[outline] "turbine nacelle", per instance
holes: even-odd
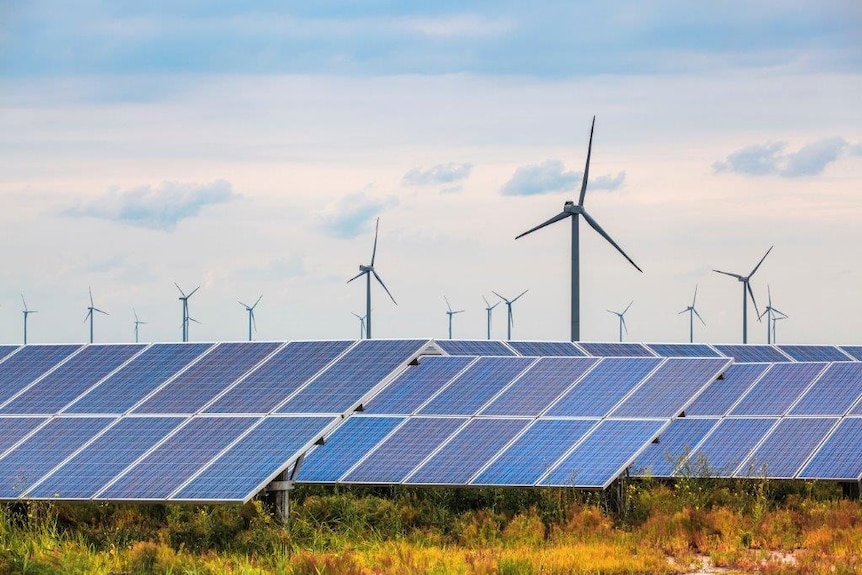
[[[575,204],[573,201],[566,201],[564,205],[563,212],[569,214],[580,214],[584,213],[584,209],[582,205]]]

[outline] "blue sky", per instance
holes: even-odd
[[[81,341],[89,285],[109,317],[98,317],[97,339],[122,342],[131,336],[131,306],[147,321],[145,338],[172,341],[180,337],[175,282],[203,288],[192,302],[194,339],[240,339],[244,332],[243,302],[263,294],[257,322],[263,339],[351,337],[364,303],[363,286],[344,283],[370,255],[374,219],[381,216],[380,271],[399,303],[396,308],[375,292],[375,327],[380,337],[445,336],[445,296],[464,313],[455,318],[455,336],[484,337],[483,294],[531,292],[517,303],[515,335],[531,339],[567,338],[568,243],[562,224],[514,243],[514,236],[555,214],[579,187],[592,115],[597,121],[587,205],[591,213],[646,272],[641,276],[586,226],[582,231],[583,337],[603,341],[616,337],[615,318],[605,312],[636,300],[627,317],[632,339],[673,341],[685,337],[688,325],[677,315],[699,284],[698,307],[707,322],[700,335],[711,342],[739,340],[738,286],[709,270],[747,271],[771,244],[776,246],[753,285],[762,307],[768,282],[778,307],[792,317],[780,325],[782,341],[857,343],[862,269],[862,109],[862,9],[856,2],[727,2],[696,5],[684,2],[560,2],[310,3],[254,2],[215,6],[201,2],[0,2],[0,223],[10,249],[0,287],[0,342],[20,340],[20,293],[27,293],[33,341]],[[494,334],[505,334],[503,314],[497,315]],[[766,327],[754,323],[756,342]]]

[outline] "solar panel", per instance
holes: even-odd
[[[731,408],[759,377],[763,375],[770,366],[766,364],[733,364],[728,367],[724,374],[723,379],[718,379],[712,382],[694,402],[686,408],[686,414],[690,416],[718,416],[725,415]]]
[[[364,412],[368,414],[376,413],[389,414],[410,414],[414,412],[433,395],[469,365],[475,361],[476,357],[464,356],[429,356],[419,358],[418,365],[409,367],[403,372],[382,391],[372,399],[365,406]]]
[[[749,477],[792,478],[839,420],[836,418],[783,418],[770,435],[741,467],[736,476]]]
[[[280,413],[343,413],[349,410],[373,388],[400,366],[404,364],[419,352],[425,345],[425,340],[362,340],[338,361],[312,381],[285,404],[276,411]]]
[[[654,354],[641,344],[635,343],[607,343],[585,342],[578,342],[578,346],[585,351],[589,356],[606,357],[654,357]]]
[[[658,358],[606,358],[601,361],[569,391],[558,400],[547,412],[547,416],[569,416],[602,417],[643,380],[662,360]]]
[[[858,362],[832,363],[827,369],[790,411],[790,415],[844,415],[854,403],[862,391],[862,363]]]
[[[673,343],[649,343],[645,345],[657,355],[661,357],[718,357],[721,355],[708,345],[691,343],[687,344]]]
[[[779,349],[797,361],[804,362],[825,362],[852,361],[852,358],[834,346],[822,345],[778,345]]]
[[[399,483],[442,442],[467,420],[465,418],[437,417],[427,418],[415,417],[408,420],[383,442],[361,463],[348,473],[342,481],[350,483]]]
[[[523,356],[553,357],[558,356],[572,356],[581,357],[586,356],[584,352],[569,342],[541,341],[508,341],[507,344],[519,354]]]
[[[841,350],[854,358],[858,361],[862,361],[862,346],[851,346],[840,346]]]
[[[576,357],[544,357],[536,363],[488,406],[482,411],[482,415],[521,416],[538,416],[592,366],[598,361],[594,358]]]
[[[297,474],[297,481],[301,483],[334,483],[405,419],[400,417],[370,417],[354,415],[350,417],[327,438],[325,444],[316,448],[306,457]]]
[[[421,408],[418,413],[426,415],[471,415],[475,413],[508,384],[536,360],[532,358],[516,357],[484,357],[479,359],[428,403]]]
[[[789,364],[774,364],[764,376],[752,387],[750,392],[744,397],[739,402],[731,411],[731,415],[783,415],[787,410],[808,387],[811,383],[823,370],[827,364],[821,363],[809,363]]]
[[[197,362],[134,409],[134,413],[168,414],[191,413],[197,412],[232,383],[255,366],[283,344],[276,342],[245,342],[241,343],[221,343]]]
[[[19,346],[13,345],[0,345],[0,361],[1,361],[18,349]]]
[[[491,356],[509,356],[516,355],[505,344],[499,341],[489,340],[435,340],[438,346],[450,355],[463,355],[476,356],[480,355]]]
[[[775,423],[777,418],[726,418],[721,421],[704,441],[689,457],[688,465],[693,474],[716,477],[727,477],[732,476],[734,471],[748,456]]]
[[[862,418],[844,418],[839,424],[797,476],[798,479],[848,480],[857,481],[862,475],[862,449],[858,449],[862,441]]]
[[[13,416],[0,418],[0,457],[7,450],[33,430],[39,425],[46,421],[46,417],[26,417]]]
[[[671,477],[677,467],[718,422],[718,419],[694,418],[686,417],[673,419],[668,427],[660,434],[658,442],[652,442],[635,461],[632,466],[634,473],[641,476],[664,477]]]
[[[208,413],[269,413],[299,389],[311,378],[327,366],[354,343],[351,341],[298,341],[289,343],[254,371],[204,410]]]
[[[793,360],[780,352],[776,347],[768,345],[736,344],[717,344],[712,346],[725,356],[734,358],[736,363],[788,362]]]
[[[604,488],[617,478],[621,473],[655,437],[667,421],[645,420],[603,420],[600,425],[541,481],[539,485],[552,486],[567,486]]]
[[[297,452],[319,438],[327,426],[335,422],[332,417],[280,417],[270,416],[229,449],[169,499],[176,501],[247,501],[270,480],[287,467],[298,456]]]
[[[15,394],[76,351],[80,349],[80,345],[28,345],[22,347],[19,351],[9,357],[0,364],[0,404],[4,403]]]
[[[529,424],[529,420],[519,419],[474,419],[443,447],[408,478],[404,483],[411,484],[457,485],[465,485],[474,474],[515,436]]]
[[[719,375],[731,361],[726,358],[669,358],[610,415],[617,417],[635,417],[639,418],[660,417],[672,417],[682,411],[702,389]]]
[[[26,497],[31,498],[83,499],[89,499],[114,477],[146,452],[185,419],[179,417],[133,417],[122,419],[55,471],[38,485],[27,492]]]
[[[72,404],[63,410],[64,413],[124,413],[162,384],[184,368],[212,346],[211,344],[185,343],[181,344],[154,344]]]
[[[596,420],[567,420],[539,419],[531,426],[474,479],[469,484],[479,486],[532,486],[552,467],[557,460],[581,439],[597,422]]]

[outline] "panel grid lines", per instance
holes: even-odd
[[[731,410],[730,415],[780,416],[785,414],[801,398],[828,365],[824,363],[778,363],[772,365],[768,371],[759,379]]]
[[[466,356],[430,356],[420,358],[417,366],[410,366],[365,405],[364,413],[401,414],[413,414],[435,396],[451,381],[465,372],[479,358]]]
[[[491,340],[455,340],[442,339],[434,341],[439,347],[448,354],[454,356],[513,356],[516,354],[501,341]]]
[[[587,356],[581,349],[569,342],[539,341],[507,341],[506,344],[513,349],[520,355],[525,356],[551,357],[558,356],[583,357]]]
[[[784,353],[788,355],[797,361],[806,362],[830,362],[853,361],[853,359],[837,347],[825,345],[810,345],[806,344],[792,345],[782,344],[777,347]]]
[[[578,347],[586,352],[587,356],[608,357],[655,357],[655,354],[644,346],[638,343],[614,342],[578,342]]]
[[[783,418],[746,461],[741,464],[735,475],[741,477],[793,478],[815,451],[839,420],[838,418],[809,418]]]
[[[769,369],[770,364],[743,364],[731,364],[724,373],[724,378],[713,381],[694,402],[686,408],[686,417],[701,416],[723,416],[730,412]]]
[[[0,408],[2,408],[43,378],[57,369],[83,347],[79,345],[29,345],[23,347],[0,364]]]
[[[862,391],[862,362],[837,362],[830,364],[827,368],[792,408],[789,413],[793,415],[844,415],[858,400]]]

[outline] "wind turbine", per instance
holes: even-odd
[[[457,310],[453,311],[449,302],[444,294],[444,299],[447,306],[447,309],[446,313],[448,317],[448,337],[451,341],[452,337],[452,326],[453,316],[457,314],[466,311],[464,310]]]
[[[583,176],[579,199],[577,205],[572,201],[566,201],[562,212],[541,224],[519,235],[514,239],[518,239],[551,224],[570,217],[571,221],[571,340],[576,341],[580,339],[580,326],[579,241],[579,216],[583,217],[586,222],[628,260],[638,271],[643,272],[622,249],[585,210],[584,205],[585,196],[588,180],[592,141],[595,122],[594,115],[591,129],[586,164]]]
[[[772,324],[772,343],[777,344],[776,332],[775,328],[777,321],[781,320],[788,319],[789,316],[784,315],[780,316],[773,317]]]
[[[375,236],[371,261],[370,265],[359,265],[360,273],[348,280],[347,283],[349,283],[365,274],[366,276],[366,338],[371,340],[372,336],[371,303],[371,276],[373,276],[384,289],[396,306],[398,304],[374,268],[379,227],[379,218],[377,218],[375,230]]]
[[[98,312],[105,315],[109,315],[109,313],[95,307],[91,288],[89,288],[90,307],[88,305],[88,312],[83,322],[87,322],[89,319],[89,343],[93,344],[94,338],[94,312]]]
[[[353,312],[351,312],[358,320],[359,318],[360,326],[360,340],[364,338],[366,327],[365,323],[366,317],[367,316],[360,316],[360,315]]]
[[[490,305],[487,299],[483,295],[482,297],[486,305],[485,309],[487,313],[487,339],[490,340],[491,338],[491,333],[492,313],[493,309],[501,303],[500,301],[496,302],[494,305]]]
[[[36,310],[29,310],[24,297],[22,293],[21,295],[24,309],[23,310],[23,342],[25,346],[27,343],[27,328],[28,318],[29,314],[38,313]]]
[[[201,323],[190,317],[189,312],[188,300],[200,289],[200,286],[197,287],[188,294],[185,293],[175,281],[174,284],[182,295],[178,298],[182,303],[182,342],[188,342],[189,322],[193,321],[196,323]]]
[[[248,313],[248,342],[253,340],[252,330],[256,331],[256,323],[254,315],[254,310],[262,298],[262,293],[252,306],[250,306],[240,301],[237,302],[244,307]]]
[[[779,319],[787,319],[788,316],[776,308],[772,306],[770,286],[768,284],[768,304],[763,313],[758,316],[759,321],[764,315],[767,315],[767,329],[768,343],[771,344],[776,343],[775,338],[775,322]]]
[[[148,323],[140,320],[137,314],[135,309],[133,307],[133,312],[135,320],[134,323],[134,327],[135,343],[139,343],[139,325],[144,325]]]
[[[695,306],[697,291],[697,284],[696,286],[692,303],[692,304],[681,311],[678,315],[688,312],[690,316],[690,342],[693,343],[693,317],[696,315],[701,322],[705,327],[705,322],[696,310]]]
[[[743,344],[747,343],[747,296],[749,294],[759,320],[760,314],[759,314],[754,296],[753,291],[750,285],[750,279],[757,271],[774,246],[771,246],[763,257],[754,268],[747,276],[716,270],[712,271],[733,277],[743,284]]]
[[[618,312],[610,310],[605,310],[612,314],[618,316],[619,320],[619,341],[622,342],[623,340],[623,329],[627,335],[628,331],[625,322],[624,316],[629,309],[633,303],[633,300],[625,309],[623,312]]]
[[[516,297],[511,300],[509,300],[495,291],[491,292],[498,296],[506,305],[507,307],[507,339],[511,341],[511,332],[513,324],[513,319],[512,304],[525,294],[529,290],[526,290],[520,294]]]

